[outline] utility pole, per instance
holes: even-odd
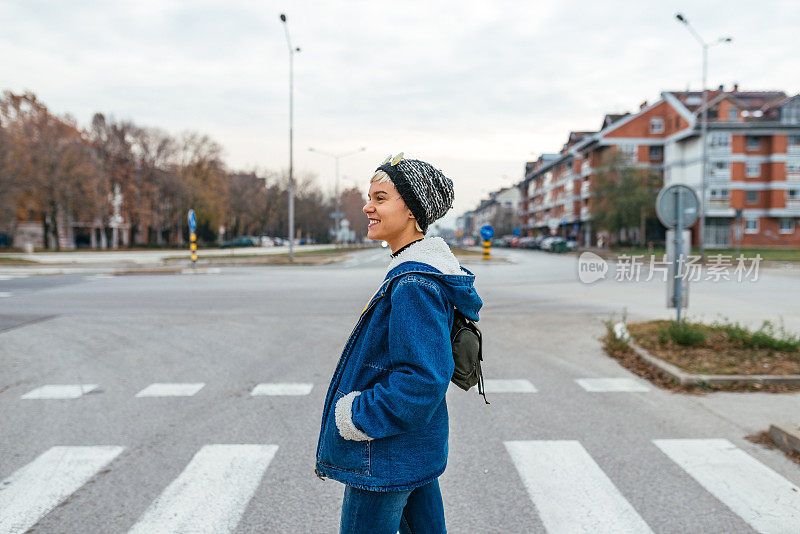
[[[289,51],[290,77],[289,75],[289,120],[290,124],[289,129],[289,196],[288,212],[289,222],[289,261],[293,263],[294,224],[294,191],[293,168],[293,57],[295,52],[300,52],[300,47],[293,48],[291,44],[288,28],[287,20],[285,14],[280,14],[280,20],[284,25],[286,38]]]

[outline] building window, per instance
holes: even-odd
[[[738,118],[738,109],[736,108],[730,108],[729,110],[728,119],[731,121],[736,121]]]
[[[746,138],[746,149],[750,151],[760,150],[761,138],[758,136],[751,136],[747,135]]]
[[[746,176],[751,178],[760,176],[760,163],[756,162],[746,162]]]
[[[746,203],[753,204],[758,202],[759,191],[746,191]]]
[[[791,145],[800,145],[800,135],[789,135],[788,138],[788,144]]]
[[[663,118],[659,117],[655,117],[650,119],[650,134],[660,134],[664,132],[664,122]]]
[[[786,164],[786,172],[789,173],[800,173],[800,160],[789,160]]]
[[[713,164],[713,169],[716,171],[724,172],[728,172],[730,169],[730,163],[727,161],[714,161]]]
[[[790,200],[800,200],[800,189],[789,189],[787,192],[787,198]]]
[[[649,146],[649,160],[663,160],[663,147],[659,146]]]
[[[710,194],[710,198],[713,200],[725,200],[729,198],[729,189],[711,189]]]
[[[794,103],[788,104],[783,107],[781,114],[781,119],[783,123],[788,124],[800,124],[800,105],[795,101]]]
[[[793,219],[788,217],[784,217],[780,219],[780,230],[779,230],[781,234],[789,234],[794,232],[794,226]]]
[[[758,232],[758,224],[759,220],[758,217],[745,217],[745,233],[753,234]]]
[[[731,138],[730,133],[726,132],[713,132],[710,137],[710,146],[715,147],[729,147],[731,143]]]
[[[635,163],[637,160],[637,145],[633,144],[621,144],[617,146],[618,150],[622,156],[627,162],[631,163]]]

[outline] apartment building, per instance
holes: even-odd
[[[781,91],[741,91],[735,85],[729,92],[722,88],[709,92],[708,113],[706,197],[705,201],[706,219],[704,242],[707,248],[726,248],[739,244],[744,247],[800,246],[800,231],[797,227],[800,216],[800,95],[789,97]],[[665,184],[682,183],[692,186],[699,194],[702,174],[702,145],[700,136],[701,92],[664,92],[664,97],[692,119],[693,126],[670,137],[665,144]],[[696,241],[697,225],[692,231]]]
[[[733,246],[737,238],[742,247],[800,246],[800,230],[796,230],[800,209],[800,95],[789,97],[778,91],[740,91],[735,85],[730,92],[719,89],[708,94],[708,152],[709,170],[706,185],[706,224],[705,243],[708,249]],[[658,174],[665,185],[683,183],[692,186],[700,194],[702,151],[700,136],[702,93],[667,91],[653,104],[643,103],[636,113],[606,115],[597,132],[571,132],[558,154],[544,154],[536,161],[526,163],[524,179],[519,183],[522,222],[529,235],[537,233],[557,234],[577,239],[582,246],[596,245],[598,232],[592,228],[592,187],[609,151],[620,153],[633,167]],[[637,241],[639,228],[632,228],[617,238]],[[691,229],[693,244],[700,242],[696,223]]]

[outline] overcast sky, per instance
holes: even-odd
[[[800,0],[721,1],[587,0],[487,1],[258,1],[230,0],[81,2],[4,0],[0,5],[0,89],[35,91],[56,114],[70,113],[86,126],[95,111],[176,133],[190,129],[206,133],[223,145],[230,169],[288,168],[288,50],[279,14],[286,13],[293,44],[303,50],[295,56],[295,170],[317,172],[321,186],[333,192],[334,160],[307,151],[310,146],[329,152],[346,152],[364,146],[367,151],[341,160],[342,187],[356,184],[365,191],[372,171],[391,152],[429,161],[453,178],[456,194],[454,207],[442,223],[453,226],[455,216],[472,207],[490,191],[521,180],[525,162],[543,152],[558,151],[570,130],[597,130],[605,113],[637,109],[642,100],[655,101],[662,90],[700,88],[701,54],[699,43],[673,17],[680,10],[708,41],[730,34],[735,42],[710,49],[709,86],[739,82],[741,89],[779,89],[791,94],[800,93]]]

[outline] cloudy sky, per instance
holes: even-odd
[[[455,181],[456,204],[443,222],[452,226],[455,216],[472,207],[490,191],[521,180],[525,161],[560,148],[569,130],[596,130],[605,113],[637,109],[642,100],[654,101],[662,90],[700,88],[701,47],[673,15],[680,10],[708,41],[730,34],[735,42],[710,49],[709,86],[739,84],[742,89],[780,89],[792,94],[800,93],[800,40],[797,36],[800,4],[799,0],[721,1],[608,0],[466,1],[350,1],[346,2],[217,0],[169,1],[74,1],[4,0],[0,5],[0,89],[33,90],[57,113],[71,113],[84,126],[97,111],[176,133],[189,129],[207,133],[225,147],[226,161],[231,169],[288,168],[288,49],[279,13],[286,13],[293,44],[303,49],[295,57],[295,170],[315,172],[325,190],[333,191],[334,160],[307,151],[309,147],[340,154],[366,146],[366,151],[341,160],[342,186],[358,185],[365,191],[371,171],[391,152],[433,162]]]

